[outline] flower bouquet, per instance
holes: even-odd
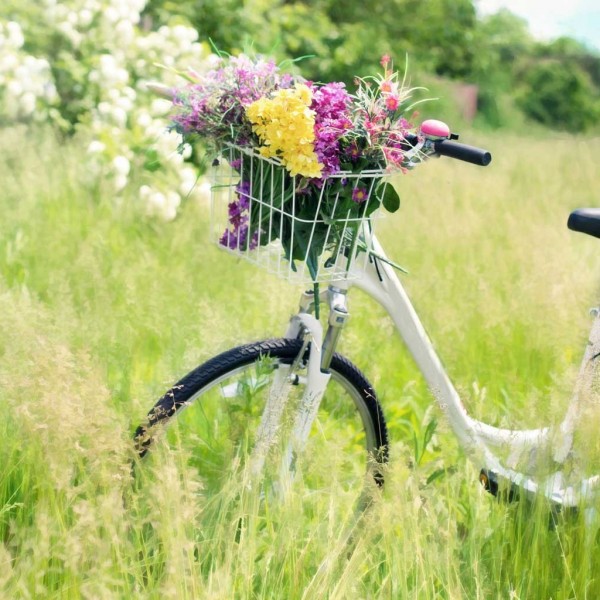
[[[318,84],[281,72],[274,62],[240,56],[220,58],[217,68],[204,75],[188,72],[189,84],[172,91],[174,108],[173,127],[188,143],[202,138],[222,159],[215,161],[217,178],[213,191],[217,196],[225,194],[226,218],[218,237],[221,246],[280,273],[291,275],[307,271],[312,282],[344,278],[357,253],[370,251],[365,245],[364,227],[370,227],[371,215],[381,206],[393,213],[399,206],[399,196],[385,178],[390,173],[407,171],[416,159],[416,151],[405,139],[414,130],[404,116],[411,93],[393,70],[388,56],[382,57],[383,74],[356,80],[357,91],[351,95],[342,83]]]

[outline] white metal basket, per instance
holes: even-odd
[[[211,229],[214,240],[219,247],[247,260],[286,280],[304,284],[345,280],[353,277],[349,269],[354,262],[369,260],[369,248],[362,234],[365,228],[372,229],[374,216],[380,216],[381,212],[376,210],[380,203],[375,191],[385,173],[381,169],[358,172],[343,171],[324,179],[322,187],[308,197],[300,190],[300,177],[290,177],[279,161],[265,158],[250,149],[229,146],[213,166],[211,202]],[[360,204],[360,210],[349,204],[348,195],[351,191],[357,198],[354,204]]]

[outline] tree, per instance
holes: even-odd
[[[531,65],[524,73],[524,87],[519,103],[527,116],[549,127],[567,129],[576,132],[584,132],[597,123],[600,115],[600,105],[597,88],[593,84],[588,74],[575,64],[560,59],[544,59]]]

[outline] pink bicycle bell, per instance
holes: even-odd
[[[425,120],[421,125],[420,130],[423,135],[430,139],[448,139],[451,134],[449,126],[445,123],[441,121],[433,119]]]

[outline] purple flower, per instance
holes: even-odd
[[[352,194],[352,200],[357,203],[360,204],[364,203],[368,198],[368,193],[367,188],[358,186],[353,189]]]
[[[235,141],[247,145],[252,138],[251,125],[245,120],[245,107],[262,97],[278,89],[291,87],[295,81],[292,76],[280,74],[275,62],[261,59],[253,60],[244,55],[220,60],[219,68],[211,70],[203,76],[197,76],[197,81],[178,92],[172,101],[178,112],[173,118],[174,127],[180,134],[196,134],[212,140],[227,139],[231,141],[231,134],[235,130]]]
[[[357,162],[361,155],[361,152],[356,141],[353,141],[347,149],[346,152],[349,158],[353,163]]]
[[[257,230],[248,241],[248,226],[244,224],[239,227],[232,230],[228,229],[224,232],[219,240],[220,245],[232,250],[238,250],[242,251],[249,250],[253,250],[257,247],[259,234]]]
[[[228,204],[228,221],[231,227],[224,232],[219,241],[221,245],[233,250],[252,250],[256,248],[258,244],[258,232],[255,232],[248,241],[249,217],[249,213],[251,194],[250,182],[242,179],[234,189],[238,199],[233,201]]]
[[[247,217],[246,213],[247,207],[245,207],[239,202],[235,202],[228,203],[228,220],[230,224],[234,226],[234,228],[238,228],[247,221]]]
[[[250,181],[246,180],[241,180],[238,184],[235,189],[236,194],[237,193],[238,197],[243,196],[247,198],[249,198],[251,194],[249,193],[251,192],[250,187]]]
[[[320,87],[312,86],[313,98],[311,108],[315,113],[315,142],[314,149],[319,161],[324,166],[321,179],[340,171],[340,155],[340,140],[352,126],[349,109],[351,102],[351,97],[346,91],[343,83],[333,82]]]

